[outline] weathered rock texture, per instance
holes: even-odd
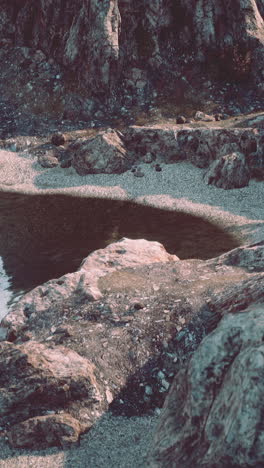
[[[69,445],[78,442],[80,434],[83,429],[78,420],[66,413],[61,414],[54,414],[43,416],[36,416],[13,426],[8,434],[8,437],[10,445],[17,448],[23,447],[24,448],[30,448],[34,449],[35,447],[42,448],[40,447],[58,446],[65,447]]]
[[[170,262],[179,260],[177,256],[168,254],[163,246],[157,242],[150,242],[143,239],[139,240],[134,240],[123,238],[119,242],[111,244],[104,249],[99,249],[88,256],[83,262],[80,268],[77,272],[65,275],[58,279],[50,281],[36,288],[25,296],[4,319],[4,325],[8,327],[12,324],[10,332],[15,334],[19,328],[23,327],[28,318],[32,317],[32,314],[38,314],[49,308],[52,304],[62,302],[71,296],[75,296],[78,303],[85,301],[94,301],[101,298],[102,294],[98,286],[98,280],[102,277],[118,269],[160,262]]]
[[[230,76],[236,74],[239,79],[252,73],[261,81],[260,71],[263,64],[263,5],[261,0],[239,0],[235,2],[226,2],[222,0],[197,1],[193,0],[159,0],[143,2],[139,0],[79,0],[74,2],[58,0],[52,2],[43,0],[37,4],[32,0],[26,0],[22,2],[1,0],[0,38],[11,40],[16,44],[43,50],[48,57],[53,57],[87,85],[92,94],[110,93],[116,86],[120,78],[125,78],[125,87],[133,86],[142,94],[147,91],[147,82],[162,87],[169,73],[171,85],[175,85],[175,78],[179,77],[179,67],[182,54],[193,52],[192,62],[200,62],[215,58],[215,66]],[[139,76],[133,81],[131,70],[136,67],[139,71]],[[178,86],[183,86],[179,79]]]
[[[239,188],[247,186],[249,182],[250,176],[249,170],[245,161],[245,156],[238,152],[234,152],[221,157],[221,158],[212,163],[208,171],[205,173],[204,180],[209,184],[215,185],[216,187],[226,189],[230,189]]]
[[[127,170],[132,163],[131,158],[130,158],[121,138],[122,134],[110,129],[106,131],[101,133],[96,136],[88,140],[84,138],[76,140],[73,145],[72,144],[68,150],[72,159],[72,165],[80,175],[83,175],[91,173],[121,173]]]
[[[129,150],[134,152],[139,160],[145,154],[150,153],[160,162],[172,163],[184,160],[188,160],[198,167],[202,168],[206,168],[215,160],[232,152],[237,151],[244,155],[251,176],[259,175],[263,177],[264,171],[264,133],[262,129],[240,128],[188,128],[179,130],[176,126],[172,128],[164,126],[142,127],[130,126],[124,133]]]
[[[78,422],[82,431],[88,428],[110,404],[113,410],[126,415],[140,414],[156,407],[161,407],[175,374],[187,364],[206,335],[215,329],[225,314],[239,313],[250,305],[264,300],[263,242],[236,249],[219,257],[205,261],[199,260],[182,260],[167,253],[158,242],[124,239],[89,255],[83,263],[80,271],[45,284],[29,293],[16,305],[4,322],[9,328],[9,337],[14,343],[2,342],[0,356],[0,406],[2,423],[20,424],[9,430],[9,438],[12,444],[29,446],[31,436],[37,446],[60,445],[67,443],[65,432],[69,433],[68,442],[76,440],[79,430],[74,421],[66,421],[67,430],[62,420],[56,416],[68,414]],[[49,425],[55,423],[49,438],[47,435]],[[44,434],[39,440],[39,428]],[[54,414],[54,419],[46,417]]]
[[[263,327],[264,303],[250,307],[242,313],[230,314],[225,317],[214,332],[204,339],[188,365],[177,374],[166,401],[156,433],[152,452],[148,466],[153,467],[171,468],[180,466],[184,468],[190,467],[223,468],[229,466],[244,467],[262,467],[264,458],[263,403],[264,380],[263,375],[264,364]]]
[[[70,349],[63,347],[50,348],[34,341],[30,341],[18,347],[8,341],[0,344],[0,409],[1,421],[23,421],[31,416],[40,415],[45,415],[46,411],[62,409],[77,415],[78,419],[82,419],[78,410],[74,405],[76,401],[85,401],[89,403],[85,424],[88,429],[105,408],[106,399],[98,382],[95,375],[95,368],[93,364]]]

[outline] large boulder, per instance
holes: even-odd
[[[15,423],[24,421],[30,417],[41,416],[63,410],[70,413],[84,424],[83,429],[89,428],[106,407],[107,403],[103,388],[98,382],[95,367],[89,360],[82,357],[71,349],[61,346],[55,348],[49,347],[38,342],[32,340],[18,346],[5,341],[0,344],[0,413],[2,423],[9,422]],[[88,406],[86,413],[85,420],[83,420],[81,414],[83,402]]]
[[[9,338],[13,340],[19,329],[24,327],[29,318],[46,310],[56,303],[61,303],[66,299],[72,296],[75,297],[77,303],[95,301],[101,298],[102,294],[98,286],[98,280],[102,277],[119,269],[124,268],[158,263],[179,261],[178,256],[167,253],[163,245],[158,242],[141,239],[135,240],[123,238],[119,241],[111,244],[104,249],[100,249],[93,252],[83,261],[79,270],[74,273],[67,274],[58,279],[51,280],[44,284],[37,287],[25,295],[10,311],[7,316],[3,319],[2,323],[9,331]]]
[[[132,163],[123,142],[121,133],[110,129],[100,133],[94,137],[89,139],[83,138],[76,140],[69,149],[72,154],[72,165],[80,175],[101,173],[105,173],[109,174],[114,173],[121,173],[126,171]]]
[[[42,416],[37,416],[26,420],[13,426],[8,434],[8,439],[11,446],[17,448],[30,448],[34,449],[45,448],[52,446],[66,447],[70,444],[78,442],[82,427],[78,420],[77,420],[67,413],[62,413],[60,414],[53,414]]]
[[[148,465],[152,468],[171,468],[180,466],[184,468],[210,468],[214,467],[223,468],[234,466],[241,468],[262,467],[264,458],[263,403],[264,381],[263,375],[264,359],[263,335],[264,331],[264,303],[253,305],[243,312],[225,316],[215,331],[205,338],[187,366],[177,374],[166,401],[156,432]]]
[[[215,185],[216,187],[226,189],[242,188],[248,185],[250,177],[250,173],[245,160],[245,156],[240,153],[232,153],[228,154],[213,162],[204,176],[204,180],[209,184]]]

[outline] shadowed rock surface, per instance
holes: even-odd
[[[23,421],[30,416],[45,415],[47,410],[64,409],[74,414],[76,408],[78,419],[82,419],[78,413],[75,401],[89,401],[89,407],[83,420],[84,427],[89,428],[105,407],[105,399],[95,376],[95,368],[93,364],[68,348],[62,347],[51,348],[34,341],[30,341],[22,345],[16,346],[8,342],[1,343],[0,363],[1,373],[1,404],[0,409],[2,422],[9,421]]]
[[[82,428],[79,422],[67,413],[63,413],[61,414],[53,414],[31,418],[12,427],[10,432],[8,434],[9,442],[12,447],[19,448],[21,447],[34,449],[36,446],[40,447],[59,446],[66,448],[69,444],[73,444],[78,442]]]
[[[247,167],[244,155],[236,152],[223,156],[212,164],[209,169],[204,176],[204,180],[209,184],[213,184],[219,188],[228,189],[232,189],[244,187],[248,185],[250,177],[249,169]]]

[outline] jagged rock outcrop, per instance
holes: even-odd
[[[88,86],[91,94],[99,96],[106,93],[109,98],[112,91],[118,92],[117,86],[121,77],[125,90],[131,89],[143,97],[147,93],[150,84],[156,88],[162,88],[167,79],[171,88],[177,81],[177,87],[183,90],[186,85],[179,72],[184,61],[182,55],[190,56],[188,60],[193,64],[214,58],[214,66],[219,72],[223,69],[227,79],[236,76],[239,80],[253,73],[260,83],[263,64],[263,6],[261,0],[240,0],[234,3],[221,0],[187,0],[159,0],[142,2],[141,0],[79,0],[74,2],[58,0],[51,2],[43,0],[36,5],[33,0],[26,0],[22,2],[1,0],[0,37],[19,45],[41,49],[49,57],[53,57],[73,75]],[[131,70],[138,68],[140,76],[134,79]]]
[[[202,168],[206,168],[214,161],[219,158],[235,151],[241,152],[245,157],[251,176],[263,176],[264,160],[263,154],[264,146],[264,133],[262,129],[237,128],[192,128],[178,129],[176,125],[175,128],[169,128],[165,126],[141,127],[132,126],[124,131],[127,146],[130,151],[134,152],[139,160],[146,154],[150,153],[160,162],[172,163],[184,160],[188,160],[198,167]]]
[[[215,185],[216,187],[226,189],[232,189],[244,187],[248,185],[250,177],[249,169],[245,161],[244,155],[238,152],[234,152],[224,156],[212,163],[208,170],[204,176],[204,180],[209,184]]]
[[[192,467],[197,468],[202,466],[206,468],[234,466],[243,468],[250,467],[254,468],[262,466],[264,457],[263,440],[263,394],[264,388],[263,369],[264,365],[263,326],[264,303],[253,305],[241,313],[226,315],[214,332],[204,339],[188,365],[177,374],[166,401],[155,436],[148,466],[154,468]]]

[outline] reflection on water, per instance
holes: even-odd
[[[4,269],[3,262],[0,256],[0,321],[3,316],[4,316],[7,309],[7,307],[8,303],[12,296],[12,292],[10,290],[10,279],[7,275],[5,270]]]
[[[3,276],[1,304],[10,298],[10,288],[15,295],[27,291],[48,280],[76,270],[84,257],[91,252],[123,237],[157,240],[163,244],[168,252],[177,254],[180,258],[199,258],[204,259],[214,257],[239,245],[237,240],[224,231],[204,219],[181,212],[168,211],[157,208],[142,206],[131,202],[96,199],[88,199],[59,195],[24,195],[0,193],[0,252],[7,277]]]

